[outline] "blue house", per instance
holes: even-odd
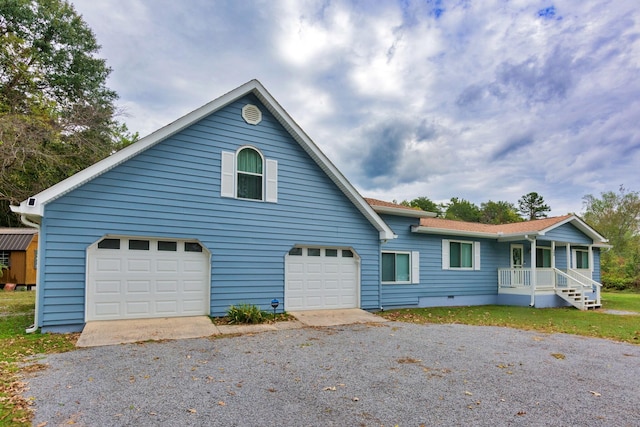
[[[230,305],[246,302],[268,308],[273,297],[285,302],[279,308],[289,311],[350,308],[373,310],[390,307],[500,303],[511,304],[556,305],[579,294],[584,309],[587,289],[599,289],[599,248],[606,246],[606,240],[574,215],[536,225],[529,229],[479,229],[460,230],[461,225],[434,218],[432,214],[378,201],[365,200],[260,83],[254,79],[109,157],[11,208],[26,224],[39,230],[37,294],[35,329],[57,332],[80,331],[87,321],[206,315],[223,316]]]

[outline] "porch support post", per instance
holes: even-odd
[[[556,243],[554,239],[551,243],[551,268],[553,269],[552,274],[552,284],[555,290],[556,286],[556,270],[555,272],[556,264],[555,256],[556,250]]]
[[[529,238],[529,236],[525,236],[526,239],[530,241],[531,245],[531,297],[530,306],[534,307],[535,303],[535,295],[537,278],[536,271],[536,238]]]
[[[571,244],[567,243],[566,248],[566,256],[567,262],[566,260],[567,268],[567,273],[568,273],[571,267],[571,254],[570,245]]]

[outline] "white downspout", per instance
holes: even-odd
[[[536,238],[531,238],[527,235],[525,235],[525,239],[531,243],[531,294],[530,307],[535,307],[535,294],[537,277],[536,276]]]
[[[39,312],[38,310],[39,302],[40,280],[41,258],[41,254],[42,252],[40,248],[41,241],[40,237],[40,225],[35,223],[28,220],[23,213],[20,217],[22,223],[29,227],[36,228],[38,231],[38,246],[36,260],[37,267],[36,276],[36,281],[34,317],[34,324],[24,331],[28,334],[36,332],[38,329],[38,316]]]

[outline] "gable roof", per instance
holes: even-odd
[[[244,96],[251,94],[255,95],[286,130],[340,189],[345,195],[378,231],[381,239],[392,239],[396,237],[393,232],[326,156],[280,105],[258,80],[254,79],[193,111],[125,148],[22,202],[17,206],[11,206],[11,211],[25,216],[38,224],[44,213],[44,206],[80,186],[110,170],[213,113]]]
[[[0,250],[7,251],[22,251],[26,250],[37,232],[37,230],[30,228],[0,228]]]
[[[570,223],[594,241],[595,245],[607,246],[608,240],[596,231],[577,216],[572,214],[567,215],[514,223],[496,225],[450,220],[439,218],[421,218],[419,226],[412,227],[412,232],[434,234],[448,234],[462,236],[493,238],[501,240],[511,240],[529,237],[541,236],[562,225]]]

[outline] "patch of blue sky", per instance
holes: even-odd
[[[555,6],[549,6],[538,11],[538,17],[540,17],[544,19],[555,19],[559,20],[563,18],[562,17],[556,15],[556,10]]]

